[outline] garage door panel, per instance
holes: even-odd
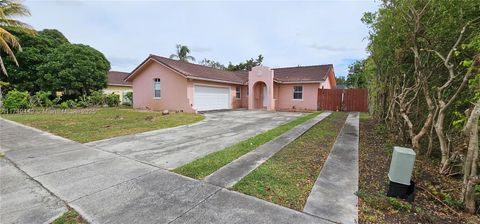
[[[230,91],[229,87],[218,87],[210,86],[194,85],[194,105],[198,111],[212,110],[225,109],[230,109],[229,101]]]

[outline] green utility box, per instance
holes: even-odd
[[[390,181],[401,184],[406,185],[411,185],[411,180],[416,154],[412,149],[408,148],[395,146],[393,152],[392,159],[388,176]]]

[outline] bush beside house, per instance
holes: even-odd
[[[34,108],[51,108],[70,109],[75,108],[98,107],[108,106],[109,107],[115,107],[120,105],[120,96],[116,94],[104,94],[100,91],[94,91],[89,96],[85,95],[82,96],[77,99],[63,99],[58,96],[52,99],[53,96],[51,92],[41,91],[37,92],[33,95],[29,95],[27,91],[12,90],[7,93],[3,101],[2,113],[15,113],[19,110]]]

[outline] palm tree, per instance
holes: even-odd
[[[187,46],[179,44],[176,45],[177,51],[177,53],[175,54],[170,55],[170,59],[177,58],[181,61],[188,62],[190,61],[188,60],[195,61],[195,58],[192,56],[188,55],[190,52],[189,48]]]
[[[17,66],[19,66],[18,62],[14,54],[13,49],[17,49],[21,52],[21,47],[19,42],[17,38],[8,31],[7,32],[7,28],[12,28],[20,31],[29,33],[34,34],[35,32],[31,26],[18,20],[12,19],[14,17],[25,16],[29,16],[30,14],[29,10],[17,0],[0,0],[0,47],[1,51],[10,57]],[[7,76],[7,72],[3,62],[2,54],[0,54],[0,63],[1,71]]]

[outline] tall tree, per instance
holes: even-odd
[[[13,18],[23,16],[29,16],[30,14],[29,10],[17,0],[0,0],[0,46],[3,53],[10,57],[17,66],[20,66],[14,54],[15,49],[21,51],[21,46],[17,38],[8,31],[9,28],[14,28],[33,34],[34,32],[31,26]],[[0,62],[1,72],[6,75],[8,75],[7,71],[4,65],[3,59],[3,55],[0,53]]]
[[[440,0],[434,1],[412,0],[384,0],[378,12],[365,14],[362,20],[370,26],[369,58],[375,63],[375,74],[368,79],[369,89],[375,89],[376,95],[372,100],[375,117],[380,118],[387,126],[404,144],[409,142],[420,154],[428,144],[427,156],[433,147],[441,153],[440,173],[447,174],[464,172],[464,183],[463,200],[469,212],[475,212],[475,202],[473,195],[474,185],[479,183],[478,168],[478,99],[472,101],[472,96],[478,91],[478,87],[471,91],[467,91],[467,84],[473,81],[479,72],[480,33],[479,24],[480,1],[471,0],[459,1]],[[463,132],[456,128],[457,116],[463,113],[468,107],[471,112]],[[469,141],[468,151],[463,146],[462,141]],[[427,145],[422,139],[423,135],[430,137]]]
[[[194,63],[195,59],[194,57],[189,55],[190,54],[190,50],[187,46],[179,44],[177,44],[176,47],[176,54],[171,54],[170,57],[172,59],[178,59],[181,61],[187,62],[192,61],[193,61]]]
[[[339,85],[345,85],[346,83],[346,78],[343,76],[337,76],[336,78],[335,76],[336,84]]]
[[[346,83],[348,87],[357,88],[366,88],[367,86],[367,74],[365,68],[365,60],[358,60],[349,66],[349,72],[347,76]]]
[[[60,90],[65,91],[67,95],[75,95],[88,94],[93,91],[106,87],[107,81],[107,74],[110,69],[110,64],[102,53],[86,45],[78,44],[63,44],[47,55],[47,62],[39,66],[39,74],[45,79],[45,83],[41,90],[52,90],[50,91]]]
[[[253,67],[261,65],[264,59],[262,55],[261,54],[255,59],[252,58],[240,63],[235,65],[230,62],[228,66],[227,65],[227,70],[231,71],[246,70],[251,70]]]
[[[222,64],[219,62],[212,60],[210,60],[205,58],[199,63],[202,65],[210,67],[217,69],[224,70],[226,70],[226,67]]]
[[[22,91],[28,91],[32,94],[45,88],[49,85],[48,81],[39,73],[39,68],[42,64],[46,64],[48,62],[46,56],[63,44],[69,44],[69,42],[63,34],[57,30],[49,29],[38,31],[36,35],[33,35],[13,29],[8,31],[17,37],[22,44],[23,51],[16,53],[16,57],[21,66],[17,67],[15,63],[11,58],[8,58],[4,61],[6,69],[10,72],[10,76],[1,76],[0,80],[5,81],[10,83],[12,87]]]

